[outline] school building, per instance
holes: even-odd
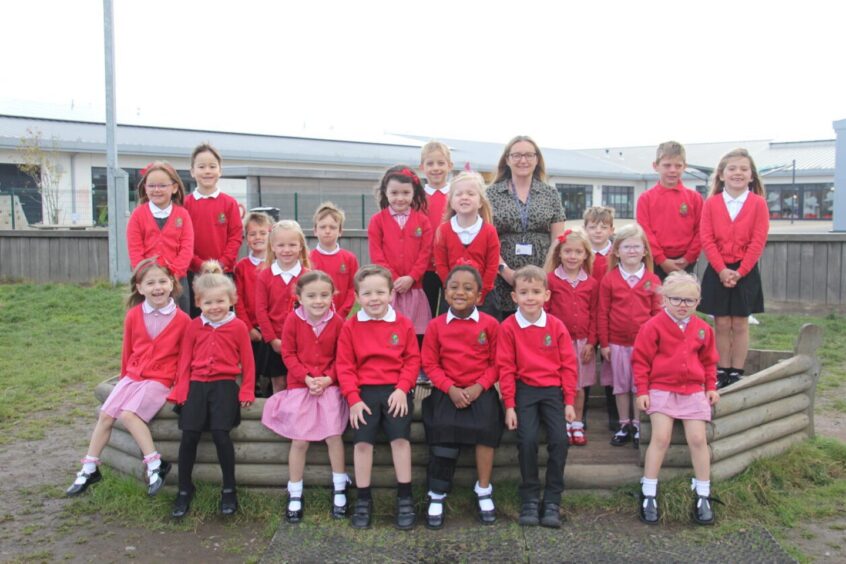
[[[386,135],[376,139],[342,140],[122,125],[117,129],[119,166],[128,173],[131,208],[135,200],[134,190],[143,168],[153,160],[168,160],[179,170],[188,190],[195,186],[188,172],[190,151],[200,142],[209,142],[219,149],[224,159],[220,188],[237,198],[245,209],[262,206],[278,207],[282,217],[296,218],[308,227],[318,202],[330,198],[347,211],[349,228],[365,228],[367,218],[377,210],[372,191],[384,168],[399,163],[418,165],[421,147],[428,137]],[[0,114],[0,229],[9,229],[13,217],[16,229],[38,223],[80,228],[105,225],[107,218],[105,124]],[[780,142],[761,140],[686,144],[688,163],[685,184],[705,194],[709,176],[721,156],[735,147],[747,147],[763,175],[772,219],[820,220],[832,218],[835,168],[835,140]],[[570,150],[542,147],[550,183],[559,190],[569,218],[579,218],[586,207],[601,204],[613,207],[620,218],[633,218],[637,197],[658,180],[652,168],[655,146],[644,146]],[[507,139],[485,142],[442,138],[451,148],[456,171],[468,165],[491,178]],[[50,193],[38,192],[31,178],[19,170],[21,140],[35,136],[40,136],[42,149],[55,164],[55,189]]]

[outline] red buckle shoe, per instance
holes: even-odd
[[[576,429],[572,429],[570,436],[570,444],[576,446],[587,446],[587,439],[583,429],[581,427]]]

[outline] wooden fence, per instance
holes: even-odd
[[[773,312],[846,313],[846,233],[828,233],[824,234],[771,234],[760,263],[760,267],[767,311]],[[0,281],[63,282],[88,283],[99,280],[108,280],[108,244],[106,231],[59,230],[53,231],[28,230],[24,231],[0,231]],[[369,260],[366,230],[346,230],[340,244],[358,256],[360,264],[366,264]],[[703,255],[697,266],[697,273],[701,276],[706,264]],[[311,247],[316,244],[316,240],[311,236],[308,242]]]

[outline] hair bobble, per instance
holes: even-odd
[[[570,229],[567,229],[557,238],[559,242],[564,243],[565,243],[568,236],[574,232]]]
[[[461,257],[456,260],[455,266],[463,265],[464,266],[469,266],[475,268],[476,270],[480,270],[479,266],[474,260],[463,257]]]
[[[413,182],[415,183],[419,183],[419,180],[417,176],[413,171],[408,168],[404,168],[398,172],[400,174],[411,177]]]

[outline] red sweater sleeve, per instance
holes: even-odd
[[[493,290],[498,272],[498,268],[500,255],[500,241],[497,233],[491,224],[486,224],[485,228],[487,228],[488,234],[486,240],[486,244],[485,264],[481,265],[482,269],[483,288],[482,295],[483,302],[489,292]]]
[[[410,321],[407,323],[406,336],[406,344],[402,356],[403,360],[399,380],[396,387],[407,393],[415,387],[420,372],[421,364],[421,357],[417,337],[413,325]],[[431,255],[427,253],[427,265]]]
[[[703,249],[708,261],[717,274],[725,270],[726,266],[716,242],[714,226],[714,203],[719,195],[709,197],[703,208],[702,216],[700,222],[700,235]]]
[[[198,317],[189,324],[184,334],[180,348],[180,354],[176,378],[173,388],[167,400],[179,405],[184,404],[187,399],[190,381],[190,367],[193,355],[194,342],[198,325],[195,321],[201,323]]]
[[[480,376],[477,382],[481,385],[484,390],[490,389],[499,379],[499,374],[496,359],[496,353],[498,341],[499,326],[495,321],[489,325],[487,332],[487,336],[490,343],[490,352],[488,365],[485,370]]]
[[[173,213],[177,214],[176,219],[181,219],[183,224],[181,229],[183,234],[179,243],[179,247],[175,258],[173,267],[177,273],[181,273],[184,277],[189,270],[193,256],[194,242],[195,233],[190,215],[184,207],[174,204]]]
[[[449,222],[440,224],[435,233],[433,250],[435,270],[440,279],[442,284],[446,284],[446,279],[449,272],[448,234],[444,229],[451,229]]]
[[[587,339],[587,343],[591,346],[595,346],[598,342],[598,327],[597,327],[599,315],[599,290],[600,284],[595,284],[590,294],[589,301],[589,333]]]
[[[648,190],[641,195],[636,208],[636,221],[643,229],[647,237],[654,260],[656,265],[659,265],[669,258],[665,254],[662,246],[658,241],[657,236],[653,228],[653,221],[650,207],[651,195],[647,196],[650,191],[661,189],[656,186]]]
[[[577,369],[578,363],[572,341],[566,329],[561,323],[561,330],[558,336],[558,345],[562,361],[560,370],[561,382],[565,405],[574,406],[576,394],[576,389],[578,385],[578,378]]]
[[[146,204],[141,204],[134,209],[127,224],[126,234],[128,251],[130,261],[130,265],[133,270],[139,262],[144,259],[144,249],[143,232],[141,216],[144,210],[142,206],[146,206]]]
[[[373,264],[377,264],[389,269],[394,279],[395,280],[401,276],[391,265],[384,253],[383,241],[384,233],[383,227],[384,213],[378,212],[371,217],[368,227],[368,238],[370,259]]]
[[[133,341],[132,342],[133,336],[132,331],[133,319],[137,306],[135,306],[128,311],[125,317],[124,326],[122,352],[120,375],[121,378],[127,375],[128,363],[131,353]]]
[[[738,269],[739,276],[746,276],[754,267],[762,255],[767,239],[769,228],[769,210],[765,199],[760,197],[752,198],[753,194],[749,194],[748,203],[754,204],[754,212],[751,228],[752,230],[750,242],[748,246]]]
[[[611,311],[612,288],[611,287],[610,280],[606,275],[599,284],[598,303],[596,320],[597,334],[597,340],[601,348],[608,348],[610,341],[610,326],[609,322]]]
[[[439,323],[433,322],[428,325],[424,336],[421,353],[423,370],[431,381],[432,385],[447,395],[449,390],[455,383],[446,373],[441,364],[439,328]]]
[[[298,344],[297,333],[298,325],[301,321],[295,313],[287,316],[284,325],[282,336],[281,352],[284,363],[288,371],[288,378],[304,385],[308,370],[304,364],[300,362],[298,354]]]
[[[342,328],[339,338],[337,348],[335,365],[339,386],[350,407],[362,401],[360,394],[360,389],[357,379],[357,360],[352,338],[352,332],[351,319]]]
[[[701,218],[704,205],[704,199],[696,192],[697,197],[691,199],[694,203],[693,208],[690,213],[694,214],[693,233],[693,237],[690,242],[688,249],[684,256],[685,260],[690,264],[696,263],[702,250],[701,229]]]
[[[350,281],[347,289],[346,294],[341,306],[337,312],[342,319],[346,319],[349,314],[355,305],[355,298],[356,300],[354,285],[352,280],[359,267],[357,257],[352,253],[350,253],[350,259],[352,267],[349,273]]]
[[[420,282],[423,276],[431,264],[434,232],[426,214],[418,211],[414,211],[418,216],[418,220],[422,229],[422,236],[420,242],[419,254],[417,256],[408,275],[412,277],[415,282]]]
[[[658,351],[658,342],[659,338],[655,323],[646,323],[639,331],[635,341],[632,357],[632,365],[634,381],[636,386],[638,396],[643,396],[648,395],[649,389],[649,379],[651,372],[652,361],[655,357]]]
[[[274,328],[269,316],[269,310],[271,301],[270,296],[271,289],[270,284],[273,278],[265,273],[271,271],[267,269],[258,274],[256,281],[256,292],[255,299],[256,317],[264,341],[270,343],[275,339],[280,337],[275,334]]]
[[[511,323],[507,324],[504,323],[500,328],[498,339],[498,344],[496,350],[496,364],[499,372],[500,390],[501,395],[506,408],[513,408],[517,405],[515,401],[516,391],[516,351],[514,331]]]
[[[237,334],[239,341],[239,347],[241,371],[241,375],[242,379],[239,394],[239,402],[253,402],[255,399],[255,362],[252,349],[252,344],[249,335],[249,329],[247,324],[243,324]],[[230,322],[241,323],[237,319]]]
[[[240,214],[240,210],[236,200],[233,198],[227,212],[227,234],[226,243],[220,261],[225,271],[229,272],[234,268],[243,239],[243,227]]]
[[[243,260],[237,263],[234,270],[234,278],[237,295],[237,300],[235,304],[235,310],[236,316],[240,319],[250,328],[252,328],[252,323],[247,312],[246,306],[247,300],[247,278],[245,269],[246,267]],[[250,259],[245,259],[248,263]]]

